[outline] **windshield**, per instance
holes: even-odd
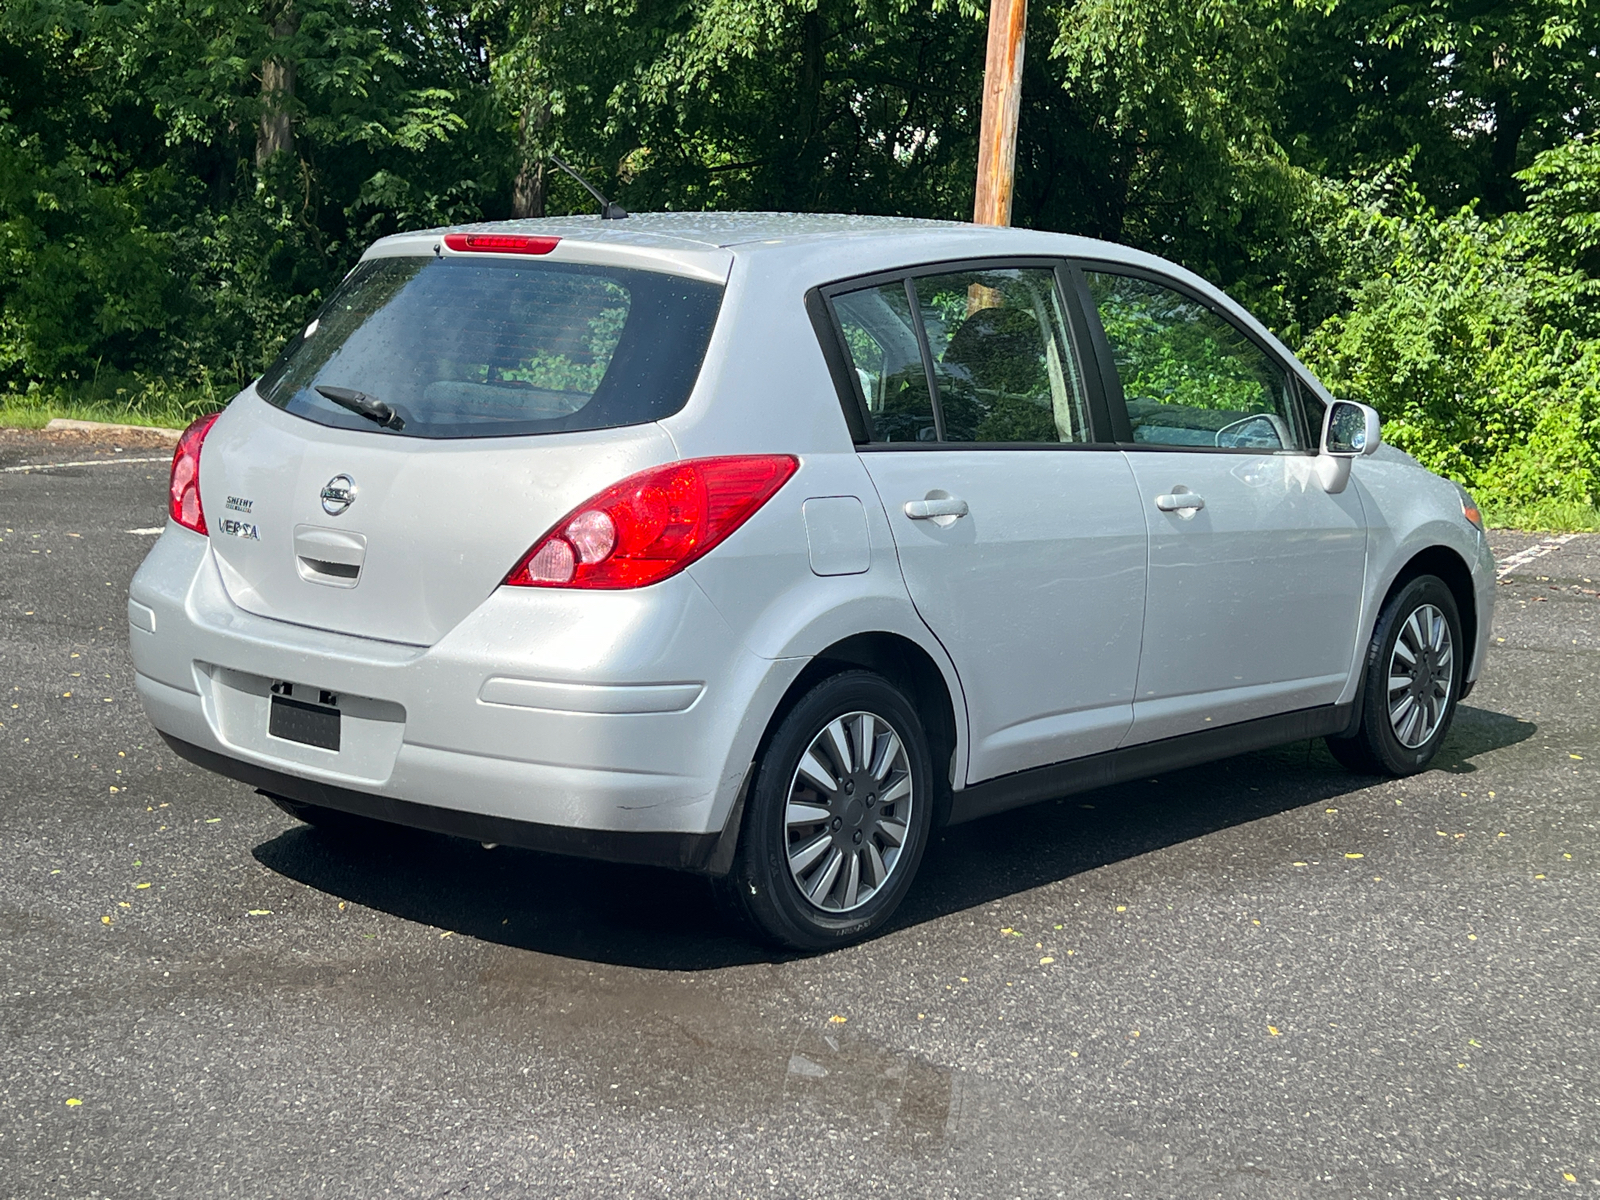
[[[303,333],[294,337],[258,384],[258,393],[271,404],[324,425],[427,438],[462,438],[601,429],[655,421],[682,409],[697,376],[723,294],[721,286],[657,272],[575,264],[413,256],[372,259],[360,263]],[[392,409],[400,421],[387,427],[327,398],[318,388],[355,391]]]

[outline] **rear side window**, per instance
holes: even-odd
[[[357,391],[393,409],[403,423],[399,436],[464,438],[602,429],[657,421],[682,409],[698,374],[723,294],[717,285],[657,272],[574,264],[413,256],[370,260],[360,263],[306,330],[293,339],[257,386],[270,404],[327,426],[378,431],[378,424],[326,398],[317,387]]]
[[[913,280],[937,385],[945,440],[990,443],[1070,443],[1091,441],[1080,374],[1070,351],[1052,269],[1025,268],[972,271]]]
[[[1073,350],[1053,267],[995,266],[937,274],[920,274],[831,296],[834,314],[869,426],[867,440],[878,444],[920,442],[1034,445],[1092,442],[1083,377]]]

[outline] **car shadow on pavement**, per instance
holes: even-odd
[[[705,879],[664,870],[593,862],[504,847],[488,852],[473,842],[374,823],[354,835],[298,826],[256,847],[253,855],[266,867],[324,893],[411,921],[506,946],[581,960],[660,970],[703,970],[786,958],[754,944],[720,917]],[[1304,742],[1008,812],[960,827],[934,839],[918,879],[890,928],[905,928],[1231,827],[1360,791],[1376,782],[1344,771],[1319,742]],[[1527,739],[1538,727],[1514,717],[1462,706],[1437,764],[1446,772],[1469,772],[1478,756]]]
[[[1263,751],[1017,810],[951,830],[936,840],[921,868],[921,885],[910,893],[894,923],[899,928],[1000,899],[1048,883],[1297,808],[1323,805],[1384,781],[1351,773],[1337,764],[1320,739]],[[1530,738],[1538,726],[1512,716],[1461,706],[1434,768],[1457,774],[1475,770],[1474,758]],[[1280,848],[1271,843],[1230,860],[1230,871],[1268,856],[1277,863]]]

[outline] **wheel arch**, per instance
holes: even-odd
[[[934,827],[941,827],[948,822],[955,769],[953,759],[959,745],[957,700],[938,663],[925,648],[903,635],[884,631],[856,633],[837,641],[818,652],[788,688],[774,712],[758,748],[757,757],[764,751],[773,732],[800,697],[822,680],[850,669],[867,669],[885,677],[903,691],[921,716],[932,754],[937,790],[934,809]]]
[[[1380,613],[1396,594],[1414,579],[1431,574],[1441,579],[1449,589],[1456,604],[1462,627],[1462,641],[1468,660],[1463,666],[1464,673],[1470,665],[1470,658],[1477,643],[1478,621],[1476,595],[1471,569],[1459,553],[1447,546],[1435,544],[1418,551],[1409,558],[1389,586],[1376,610]]]

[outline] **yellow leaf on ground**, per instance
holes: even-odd
[[[1359,859],[1364,858],[1364,853],[1347,853],[1343,856],[1347,859]]]
[[[1054,957],[1050,956],[1044,956],[1039,959],[1040,965],[1046,965],[1054,963],[1055,961]]]
[[[101,918],[103,924],[108,925],[108,926],[112,924],[112,918],[108,915],[106,915]]]
[[[841,1024],[846,1023],[847,1019],[845,1016],[836,1014],[829,1017],[829,1022],[835,1024]]]
[[[1280,1035],[1280,1030],[1276,1027],[1268,1024],[1267,1028],[1270,1035],[1275,1037]]]
[[[81,1106],[82,1103],[81,1099],[75,1098],[70,1098],[65,1101],[66,1106],[71,1107]]]
[[[142,890],[150,888],[153,885],[149,882],[143,882],[134,885],[137,890]]]
[[[258,916],[271,915],[271,910],[257,909],[249,910],[247,915],[252,916]]]
[[[1117,905],[1115,911],[1121,913],[1126,911],[1126,905]]]

